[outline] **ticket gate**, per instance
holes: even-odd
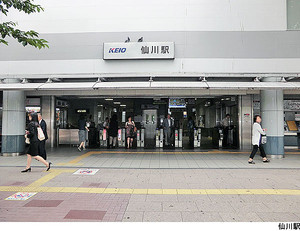
[[[144,134],[144,140],[145,140],[144,144],[144,148],[151,148],[151,149],[155,148],[156,144],[155,138],[156,134],[157,122],[157,109],[146,109],[144,110],[143,111],[142,118],[142,122],[144,129],[145,127]]]
[[[108,142],[108,138],[107,129],[101,129],[99,132],[99,139],[100,147],[107,147]]]
[[[144,139],[145,129],[143,128],[139,130],[137,130],[137,145],[138,149],[140,147],[144,147]]]
[[[161,129],[157,128],[156,131],[156,148],[163,148],[163,140],[164,136],[163,138],[164,134],[163,129]]]
[[[221,129],[219,129],[219,148],[222,148],[223,138],[223,130]]]
[[[194,131],[194,148],[196,147],[200,147],[201,143],[201,128],[195,128]]]
[[[125,147],[126,141],[126,137],[125,132],[126,132],[125,128],[121,128],[123,129],[119,129],[118,132],[118,146],[121,147]]]
[[[137,147],[140,147],[141,145],[141,131],[139,130],[137,130]]]
[[[182,129],[175,129],[175,148],[182,148]]]

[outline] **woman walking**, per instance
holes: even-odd
[[[132,117],[130,116],[128,116],[128,120],[125,125],[126,130],[127,144],[128,149],[133,147],[132,146],[132,145],[134,137],[134,132],[135,124],[133,120],[132,122]]]
[[[46,162],[42,157],[38,155],[38,148],[39,144],[38,133],[37,129],[39,126],[38,121],[38,117],[37,113],[31,113],[29,116],[30,123],[29,123],[28,127],[28,131],[26,131],[25,138],[29,138],[30,142],[29,148],[26,154],[27,154],[27,164],[26,169],[20,172],[31,172],[31,164],[32,158],[33,158],[39,161],[44,164],[47,168],[46,171],[49,171],[50,167],[52,163],[50,162]]]
[[[266,129],[262,129],[260,124],[262,119],[261,118],[258,114],[254,117],[254,121],[252,135],[252,139],[253,149],[248,161],[249,164],[255,164],[255,161],[254,163],[253,159],[255,155],[258,150],[259,149],[264,163],[269,162],[270,162],[267,158],[264,150],[261,144],[261,137],[262,135],[266,135],[265,130]]]
[[[108,132],[109,138],[109,147],[116,148],[116,145],[118,133],[118,125],[117,116],[118,115],[114,114],[111,119],[109,126]]]

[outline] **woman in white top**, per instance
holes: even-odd
[[[269,162],[269,161],[266,156],[265,152],[262,145],[261,144],[261,135],[266,135],[265,130],[266,129],[262,129],[260,124],[261,122],[261,118],[258,114],[254,117],[254,121],[252,135],[252,139],[253,149],[248,161],[249,164],[255,164],[255,161],[254,163],[253,159],[255,155],[258,150],[259,149],[264,163]]]

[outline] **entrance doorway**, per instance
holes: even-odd
[[[171,113],[171,118],[173,122],[171,134],[171,143],[170,147],[181,149],[201,149],[238,148],[238,104],[236,96],[221,96],[209,97],[187,98],[107,98],[91,96],[65,96],[57,99],[57,101],[66,102],[64,107],[58,107],[61,113],[57,113],[57,121],[63,122],[64,126],[57,124],[58,128],[64,131],[59,131],[58,135],[73,129],[74,131],[68,133],[77,135],[76,131],[79,117],[82,113],[93,130],[93,137],[88,133],[87,138],[88,144],[93,144],[93,148],[108,148],[109,134],[105,124],[111,119],[116,114],[118,127],[117,148],[126,148],[126,131],[125,126],[128,116],[132,117],[136,127],[134,134],[133,148],[138,148],[159,149],[165,147],[166,140],[164,126],[167,115]],[[224,135],[224,126],[223,121],[227,114],[231,115],[228,121],[228,126],[226,135]],[[72,141],[71,145],[77,145],[77,137],[72,137]],[[66,144],[67,140],[60,144]],[[225,136],[226,142],[223,141]]]

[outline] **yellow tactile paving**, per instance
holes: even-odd
[[[193,194],[191,190],[192,189],[177,189],[177,194]]]
[[[164,195],[165,194],[177,194],[177,190],[175,189],[162,189]]]
[[[148,193],[146,194],[163,194],[163,190],[161,189],[148,189]]]
[[[133,193],[133,189],[119,189],[118,193],[121,194],[132,194]]]
[[[49,193],[53,192],[66,193],[93,193],[116,194],[146,194],[151,195],[155,194],[164,195],[178,194],[185,195],[201,195],[199,194],[216,195],[228,194],[237,195],[243,195],[247,194],[252,195],[260,195],[264,194],[275,195],[300,195],[300,190],[284,189],[138,189],[116,188],[92,188],[70,187],[38,187],[4,186],[0,186],[0,191],[7,191],[16,192],[20,191],[31,192],[44,192]]]
[[[204,189],[192,189],[191,192],[192,190],[192,194],[197,194],[195,195],[203,194],[207,194],[206,190]]]
[[[42,177],[31,184],[27,186],[29,187],[36,187],[41,186],[47,182],[54,178],[62,173],[69,172],[73,172],[76,170],[74,169],[53,169],[49,171],[49,174],[45,175],[47,176]]]

